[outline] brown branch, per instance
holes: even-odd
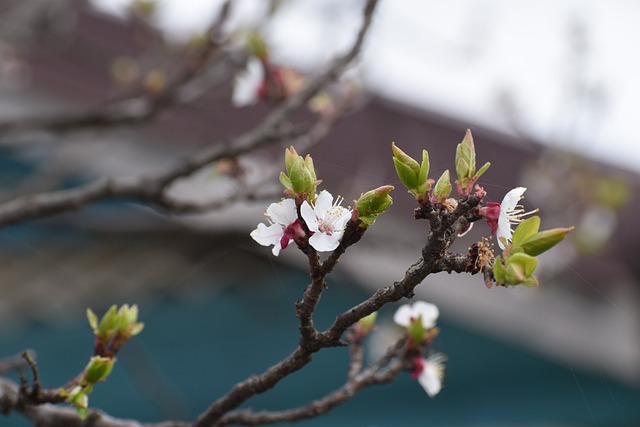
[[[349,377],[347,382],[341,387],[319,399],[296,408],[282,411],[263,411],[255,412],[249,409],[233,412],[225,415],[215,426],[223,426],[231,424],[246,425],[258,425],[297,421],[303,419],[313,418],[326,413],[349,400],[363,388],[392,382],[405,367],[403,354],[407,337],[403,337],[389,348],[386,354],[360,374]]]
[[[299,346],[292,354],[260,375],[246,380],[237,384],[224,396],[215,401],[207,410],[200,415],[194,424],[194,427],[207,427],[217,422],[224,414],[237,407],[254,395],[261,393],[275,386],[279,381],[308,363],[311,359],[311,354],[321,348],[315,339],[303,347]],[[345,55],[335,60],[333,64],[323,73],[310,80],[305,87],[274,110],[270,115],[266,117],[259,129],[264,127],[269,128],[280,122],[291,113],[303,105],[322,87],[330,81],[336,78],[343,70],[358,54],[371,23],[377,0],[368,0],[363,13],[363,23],[352,47]]]

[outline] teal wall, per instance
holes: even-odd
[[[297,342],[297,328],[292,305],[308,281],[304,274],[273,263],[273,269],[261,283],[226,283],[223,291],[185,299],[167,298],[138,301],[145,330],[123,352],[109,381],[96,387],[90,404],[118,417],[154,421],[163,417],[192,418],[236,382],[253,373],[258,373],[290,352]],[[300,422],[301,426],[582,426],[640,426],[640,391],[597,374],[583,372],[569,362],[558,364],[540,358],[533,354],[474,333],[449,321],[444,313],[439,323],[441,333],[434,347],[449,356],[444,389],[435,399],[428,398],[421,388],[405,374],[392,384],[363,391],[351,402],[318,419]],[[45,387],[65,383],[83,367],[91,350],[92,338],[82,312],[78,314],[76,323],[59,326],[34,324],[23,330],[0,336],[0,352],[6,356],[30,347],[36,351]],[[258,409],[285,409],[318,397],[341,384],[344,379],[347,349],[329,349],[315,356],[311,366],[280,383],[273,391],[250,401],[248,406]],[[323,298],[317,318],[320,327],[328,325],[337,310],[344,309],[366,297],[360,288],[348,283],[334,281]],[[0,417],[0,427],[29,425],[19,415]],[[381,314],[390,317],[394,308],[388,307]]]

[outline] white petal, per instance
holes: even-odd
[[[317,232],[309,238],[309,244],[318,251],[322,252],[333,251],[338,247],[342,233],[334,233],[333,235],[329,235],[324,233]]]
[[[314,203],[314,208],[315,212],[318,217],[324,218],[327,212],[331,210],[333,203],[333,197],[327,190],[323,190],[317,197]]]
[[[412,307],[408,304],[404,304],[399,307],[396,311],[393,317],[394,322],[400,326],[404,327],[408,327],[413,316],[413,312]]]
[[[314,209],[310,205],[306,200],[301,206],[300,211],[301,215],[310,231],[317,233],[319,232],[318,223]]]
[[[351,218],[352,214],[351,211],[345,208],[341,208],[340,210],[343,211],[341,215],[333,222],[334,226],[334,234],[337,230],[344,231],[345,228],[347,223]]]
[[[434,353],[434,354],[423,360],[423,370],[418,379],[420,384],[430,397],[433,397],[439,393],[442,387],[442,383],[444,376],[444,372],[445,368],[444,363],[447,359],[446,355],[439,353]]]
[[[263,246],[278,245],[283,235],[283,228],[277,224],[273,224],[267,227],[264,223],[260,223],[255,230],[250,233],[251,237],[258,243]]]
[[[524,192],[526,191],[526,187],[516,187],[508,192],[503,199],[500,207],[501,213],[503,210],[506,212],[514,209],[523,196]]]
[[[246,70],[237,76],[234,83],[232,98],[232,104],[237,107],[241,107],[251,105],[256,103],[258,99],[258,90],[264,78],[264,71],[262,65],[258,59],[253,58],[248,61]]]
[[[437,320],[439,316],[439,311],[438,307],[434,304],[429,303],[421,301],[418,301],[413,304],[413,310],[415,319],[416,318],[421,315],[423,327],[427,329],[434,327]]]
[[[418,378],[419,383],[430,397],[434,397],[436,395],[440,392],[442,387],[441,366],[435,366],[435,363],[431,363],[427,360],[425,363],[424,369],[422,373]]]
[[[297,213],[295,205],[295,200],[291,199],[286,199],[278,203],[272,203],[267,209],[266,214],[274,223],[279,224],[285,227],[293,223],[297,218]]]
[[[272,252],[274,256],[278,256],[282,248],[279,240],[278,243],[275,244],[272,250]],[[292,241],[290,238],[289,243]]]
[[[433,328],[439,316],[439,308],[434,304],[421,301],[417,301],[412,305],[407,304],[400,306],[394,315],[394,322],[400,326],[407,327],[410,325],[412,319],[416,319],[421,316],[423,328],[428,329]]]
[[[496,238],[498,242],[499,247],[503,250],[505,249],[505,245],[502,242],[502,238],[506,239],[507,242],[511,241],[512,235],[511,224],[508,218],[506,210],[501,206],[498,221],[498,227],[496,233]]]

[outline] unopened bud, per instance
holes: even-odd
[[[93,356],[86,367],[84,373],[84,380],[89,384],[94,384],[100,381],[104,381],[108,377],[112,370],[114,365],[114,359],[106,357],[97,356]]]
[[[356,208],[359,218],[365,226],[369,226],[373,224],[378,216],[386,211],[391,205],[393,201],[389,193],[395,188],[390,185],[385,185],[369,191],[361,195],[359,199],[356,202]]]

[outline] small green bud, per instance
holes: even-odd
[[[356,207],[358,214],[358,219],[360,219],[365,226],[369,226],[373,224],[378,216],[386,211],[391,205],[393,201],[389,193],[395,188],[390,185],[385,185],[369,191],[361,195],[359,199],[356,202]]]
[[[459,181],[463,182],[475,175],[476,165],[476,157],[474,144],[472,135],[470,130],[468,128],[461,143],[456,147],[456,157],[455,161],[456,167],[456,171]]]
[[[288,147],[290,148],[285,149],[285,166],[287,174],[291,174],[291,168],[293,165],[294,161],[295,161],[300,157],[293,146]]]
[[[84,371],[84,380],[89,384],[94,384],[100,381],[104,381],[108,377],[112,370],[114,365],[114,359],[100,356],[93,356],[90,360]]]
[[[377,319],[377,312],[374,312],[360,319],[357,323],[360,327],[363,333],[366,334],[370,332],[374,327]]]
[[[260,59],[266,59],[268,56],[268,48],[266,43],[262,37],[258,32],[252,32],[249,36],[247,40],[247,49],[250,54]]]
[[[533,256],[537,256],[545,252],[563,240],[566,235],[574,229],[574,227],[569,227],[567,228],[556,228],[536,233],[523,240],[518,246],[527,254]]]
[[[423,184],[428,181],[428,177],[430,166],[429,158],[428,153],[425,149],[422,152],[422,162],[420,166],[419,181],[422,185]],[[424,190],[428,192],[428,189]]]
[[[296,197],[313,195],[317,186],[321,181],[317,180],[314,166],[312,158],[308,155],[303,159],[292,146],[285,150],[285,166],[288,176],[281,172],[279,179],[284,188],[286,193],[294,193]]]
[[[90,326],[95,334],[98,334],[98,318],[96,314],[89,308],[87,308],[87,316]]]
[[[316,181],[316,175],[312,158],[309,154],[307,154],[304,159],[305,165],[310,174],[311,174],[313,181]]]
[[[403,184],[411,193],[415,194],[417,189],[419,185],[418,177],[411,168],[411,167],[403,163],[398,159],[394,157],[393,160],[396,171],[398,176]]]
[[[425,149],[422,152],[422,163],[420,164],[405,153],[392,142],[393,160],[396,171],[400,179],[405,186],[418,200],[422,200],[426,192],[430,191],[432,180],[428,180],[429,166],[430,168],[428,153]]]
[[[78,415],[81,419],[85,419],[88,414],[88,398],[86,389],[80,386],[77,386],[69,392],[65,390],[60,390],[60,394],[65,397],[67,402],[75,407]]]
[[[280,182],[283,187],[287,190],[291,190],[293,189],[292,184],[289,178],[284,172],[280,172],[279,179]]]
[[[407,329],[408,335],[412,343],[419,345],[424,341],[427,336],[427,330],[424,328],[422,320],[422,315],[420,315],[410,323]]]
[[[313,177],[307,168],[303,160],[300,157],[300,161],[295,161],[292,166],[289,175],[291,182],[294,193],[305,193],[310,191],[312,187],[314,181]]]
[[[420,173],[420,166],[417,161],[408,155],[395,145],[395,142],[392,142],[392,149],[394,157],[403,164],[409,167],[414,173],[417,177]]]
[[[436,183],[434,189],[434,194],[440,202],[444,201],[449,195],[451,193],[452,187],[450,180],[449,170],[445,170],[441,176]]]
[[[537,286],[538,283],[533,274],[537,265],[537,259],[534,257],[521,252],[510,255],[505,261],[504,264],[500,256],[497,257],[493,265],[493,271],[494,277],[497,283],[505,285],[514,285],[523,284],[530,287]]]

